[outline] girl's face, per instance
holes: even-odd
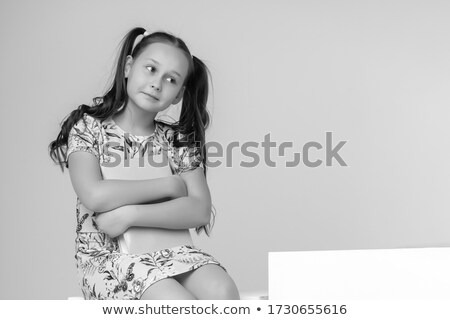
[[[184,81],[187,76],[189,66],[187,58],[181,50],[169,44],[163,43],[152,43],[145,48],[135,60],[130,56],[127,57],[125,69],[125,76],[128,80],[127,82],[128,106],[140,108],[146,111],[154,113],[162,111],[171,105],[179,102],[183,96],[184,88]]]

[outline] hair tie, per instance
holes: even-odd
[[[132,47],[131,53],[132,52],[133,52],[136,46],[141,42],[143,38],[151,34],[146,30],[145,31],[143,34],[137,36]]]

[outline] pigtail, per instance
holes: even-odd
[[[209,78],[208,77],[209,71],[205,64],[199,59],[193,55],[193,70],[186,82],[186,89],[184,93],[178,128],[184,138],[183,143],[193,147],[200,148],[204,169],[204,173],[206,177],[206,165],[207,157],[205,143],[205,132],[210,123],[210,116],[207,109],[207,104],[209,88],[208,83]],[[180,140],[178,144],[182,143]]]
[[[63,173],[65,168],[68,168],[67,155],[68,139],[70,131],[77,122],[82,119],[85,113],[101,121],[102,121],[115,114],[120,112],[121,107],[124,106],[128,98],[126,88],[126,80],[124,74],[126,61],[126,57],[132,53],[136,55],[139,51],[139,44],[133,49],[134,43],[137,37],[146,31],[142,28],[134,28],[124,37],[121,43],[119,55],[116,62],[115,76],[112,84],[104,96],[94,98],[92,106],[85,105],[81,105],[70,113],[63,121],[61,125],[61,129],[56,139],[50,143],[48,147],[50,156],[53,161],[60,166]]]
[[[179,120],[176,129],[183,137],[182,141],[177,140],[173,141],[176,146],[188,145],[189,147],[200,148],[202,159],[205,178],[207,168],[206,164],[207,160],[207,156],[205,142],[205,132],[210,123],[210,116],[207,109],[207,104],[209,89],[209,70],[201,60],[192,55],[193,69],[185,84],[186,88],[183,96],[182,107]],[[202,230],[209,236],[215,220],[215,209],[212,205],[211,220],[209,224],[195,229],[198,235]]]

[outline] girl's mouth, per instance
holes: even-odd
[[[156,97],[150,94],[144,92],[144,94],[154,100],[158,101],[160,100]]]

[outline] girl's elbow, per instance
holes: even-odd
[[[204,202],[206,203],[202,203],[200,213],[201,211],[200,218],[200,224],[201,226],[209,224],[211,218],[212,208],[211,203],[209,202]]]
[[[105,211],[105,209],[104,202],[102,197],[98,191],[94,191],[89,193],[89,195],[85,197],[86,203],[84,203],[85,207],[95,212],[101,212]]]

